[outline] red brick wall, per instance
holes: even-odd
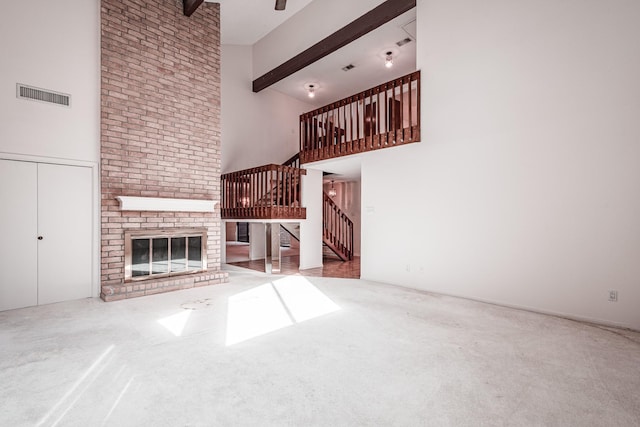
[[[220,217],[218,204],[215,213],[121,212],[115,197],[119,195],[220,200],[220,79],[219,4],[205,2],[189,19],[182,12],[182,1],[152,0],[101,0],[101,178],[102,201],[101,297],[107,301],[221,282],[227,280],[227,274],[220,272]],[[204,273],[124,284],[124,232],[128,229],[152,229],[163,228],[208,227],[208,271]]]

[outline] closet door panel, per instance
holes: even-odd
[[[38,164],[38,234],[43,237],[38,242],[38,303],[43,304],[91,297],[92,258],[92,173],[90,168],[47,164]]]
[[[0,160],[0,311],[36,305],[37,300],[37,164],[27,162],[4,160]]]

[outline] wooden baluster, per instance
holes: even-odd
[[[334,213],[333,209],[330,209],[330,217],[331,219],[329,231],[329,240],[333,245],[333,236],[334,226],[335,222]]]
[[[256,203],[256,207],[255,211],[257,216],[262,217],[267,214],[268,207],[268,194],[264,190],[265,182],[268,178],[264,166],[256,169],[255,173],[257,181],[256,184],[257,190]]]
[[[328,123],[329,119],[329,108],[327,108],[325,112],[324,129],[324,138],[323,153],[323,157],[327,157],[329,154],[328,150],[329,140],[329,127]]]
[[[261,208],[262,202],[260,191],[260,182],[261,168],[254,168],[253,174],[253,192],[254,196],[253,197],[254,201],[252,203],[252,214],[255,216],[259,216]]]
[[[339,246],[341,251],[343,251],[344,245],[344,241],[345,221],[344,215],[341,210],[340,212],[339,210],[340,226],[340,231]]]
[[[221,199],[222,197],[221,205],[221,209],[225,209],[226,205],[226,179],[223,177],[221,177],[221,192],[222,190]]]
[[[397,80],[393,80],[393,98],[394,102],[393,113],[393,131],[394,129],[393,140],[394,144],[397,144],[398,138],[398,130],[399,126],[397,124],[399,114],[396,102],[396,98]]]
[[[293,192],[293,196],[292,205],[298,208],[300,205],[296,202],[298,198],[297,190],[299,179],[300,181],[299,172],[300,171],[296,171],[294,177],[294,181],[292,190]]]
[[[305,151],[307,144],[307,138],[308,136],[306,122],[304,116],[301,116],[300,123],[300,144],[299,151],[301,152]]]
[[[289,198],[288,191],[288,173],[285,166],[284,168],[283,166],[283,177],[282,182],[283,180],[282,189],[283,205],[287,206],[288,208],[289,204],[289,201],[288,196]]]
[[[341,217],[341,213],[339,209],[336,205],[334,208],[335,209],[336,223],[336,233],[335,244],[338,249],[340,249],[341,239],[342,224]]]
[[[335,128],[336,124],[334,123],[338,120],[336,115],[338,111],[337,110],[334,106],[331,106],[331,125],[329,130],[330,138],[329,155],[332,157],[336,156],[335,155]]]
[[[332,218],[331,217],[331,212],[329,208],[329,204],[328,200],[325,206],[327,222],[326,233],[326,237],[329,241],[330,239],[330,230]]]
[[[338,149],[339,142],[338,141],[339,130],[338,130],[340,123],[340,107],[339,103],[334,105],[333,114],[333,119],[334,123],[333,123],[331,131],[332,135],[332,146],[333,148],[332,153],[332,157],[337,156],[339,152]]]
[[[267,186],[268,176],[267,172],[263,170],[260,175],[261,175],[261,181],[262,179],[261,188],[261,194],[262,192],[261,201],[261,205],[262,209],[261,211],[261,215],[265,216],[267,214],[268,208],[268,202],[267,197],[268,199]]]
[[[367,150],[371,149],[374,130],[373,128],[374,124],[373,99],[373,91],[372,89],[369,93],[369,127],[369,136],[368,134],[369,139],[367,139],[366,144],[366,150]]]
[[[376,134],[377,138],[375,146],[375,148],[379,148],[381,144],[380,138],[381,138],[380,116],[381,107],[380,103],[380,92],[379,88],[376,88],[376,102],[377,106],[376,111]]]
[[[349,153],[353,153],[353,98],[349,98]]]
[[[416,140],[420,138],[419,131],[420,133],[421,109],[420,102],[421,96],[420,89],[421,81],[419,77],[421,75],[420,74],[419,70],[416,74],[417,79],[416,102],[417,107],[416,108],[417,117],[416,122],[416,127],[417,135],[415,135],[415,139],[413,140]]]
[[[388,98],[388,89],[387,85],[384,85],[384,108],[386,113],[385,116],[385,128],[384,145],[388,145],[390,126],[390,120],[389,115],[390,113],[388,105],[389,105]]]
[[[238,209],[240,206],[239,204],[242,196],[241,195],[241,188],[239,188],[238,179],[238,172],[234,172],[232,178],[234,189],[234,196],[233,205],[234,209]]]
[[[283,189],[284,191],[283,177],[283,173],[282,168],[278,166],[276,169],[278,183],[277,184],[277,202],[278,206],[283,206],[284,204]]]
[[[360,121],[359,108],[361,99],[360,95],[356,97],[356,102],[355,106],[356,110],[356,131],[357,149],[354,144],[354,149],[358,150],[359,153],[360,151]],[[364,101],[363,104],[364,106]]]
[[[400,142],[404,144],[405,138],[404,113],[404,77],[400,82],[400,103],[399,120],[401,128]]]
[[[341,218],[339,209],[335,205],[334,209],[336,222],[335,245],[339,250],[340,242],[341,226],[342,226],[341,222]]]
[[[344,105],[344,101],[338,102],[338,107],[337,111],[338,113],[337,120],[338,124],[336,126],[335,132],[337,144],[337,148],[336,155],[340,156],[343,152],[344,147],[343,143],[343,139],[346,119],[346,111]]]
[[[335,241],[336,227],[337,223],[335,215],[335,211],[333,208],[333,204],[331,205],[332,209],[332,218],[331,237],[331,241],[335,246]]]
[[[261,208],[260,213],[261,217],[263,217],[267,215],[267,204],[266,197],[267,199],[266,186],[267,176],[265,171],[263,169],[260,173],[260,198],[261,202],[260,204]]]
[[[325,238],[328,238],[329,218],[328,203],[326,199],[326,195],[324,196],[323,211],[323,218],[324,234]]]
[[[288,207],[292,207],[292,175],[290,170],[288,170],[287,173],[287,203]]]
[[[340,211],[338,207],[336,212],[338,224],[337,233],[336,245],[340,251],[342,244],[342,238],[343,224],[343,220],[341,211]]]
[[[408,108],[409,130],[409,135],[410,141],[413,141],[413,136],[412,125],[413,121],[412,110],[412,79],[413,78],[409,77],[408,82]]]
[[[353,257],[354,251],[354,238],[353,227],[353,223],[351,223],[350,232],[350,259],[354,258]]]
[[[327,209],[328,216],[329,220],[327,231],[327,238],[331,243],[331,236],[333,220],[333,212],[331,208],[330,210],[330,202],[328,202]]]

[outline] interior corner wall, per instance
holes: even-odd
[[[281,164],[299,151],[299,117],[302,113],[312,110],[313,106],[271,89],[266,89],[257,94],[252,91],[252,78],[251,74],[252,54],[251,46],[223,45],[221,49],[221,96],[222,110],[221,114],[222,130],[222,172],[225,173],[271,163]]]
[[[100,75],[100,2],[96,0],[67,0],[61,3],[48,0],[35,0],[27,2],[3,2],[0,18],[0,110],[2,121],[0,128],[0,152],[21,155],[89,162],[99,162]],[[16,98],[16,83],[64,93],[71,95],[71,106],[67,107]]]
[[[637,41],[640,37],[640,3],[631,1],[555,0],[532,1],[418,0],[417,20],[418,26],[417,64],[422,71],[422,142],[362,155],[362,277],[427,290],[640,330],[640,220],[640,58]],[[399,220],[411,229],[408,233],[396,233]],[[608,302],[609,290],[618,290],[618,302]]]

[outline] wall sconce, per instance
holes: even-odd
[[[334,187],[334,180],[332,180],[331,183],[331,187],[328,192],[328,195],[333,198],[334,197],[337,195],[337,192]]]
[[[385,54],[385,67],[387,68],[391,68],[393,65],[393,54],[391,51],[387,51]]]
[[[308,96],[309,98],[313,98],[315,97],[315,93],[318,88],[319,87],[317,83],[308,83],[304,85],[304,87],[307,91]]]

